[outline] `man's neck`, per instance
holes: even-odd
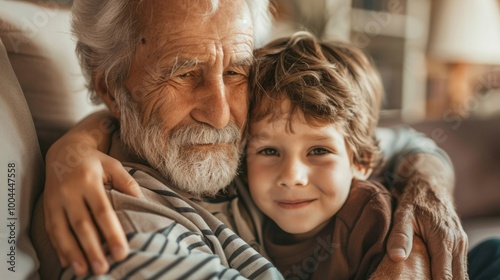
[[[138,163],[144,165],[149,166],[149,164],[134,153],[127,147],[125,145],[121,140],[119,131],[115,131],[112,135],[110,145],[107,154],[112,157],[122,162],[127,162]]]

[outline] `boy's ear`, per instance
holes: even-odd
[[[351,155],[351,166],[353,173],[354,178],[358,179],[359,180],[367,180],[371,174],[373,170],[373,168],[359,164],[354,163],[354,159],[352,156],[354,155]],[[373,156],[371,153],[366,152],[362,157],[366,160],[371,161]]]
[[[106,105],[112,114],[115,118],[119,119],[120,113],[119,107],[112,92],[110,91],[108,86],[105,80],[103,73],[93,72],[92,75],[92,81],[93,87],[96,92]]]
[[[361,180],[367,180],[371,174],[373,170],[373,168],[369,168],[364,166],[358,165],[354,165],[353,168],[353,174],[356,179]]]

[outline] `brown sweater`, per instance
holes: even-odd
[[[289,242],[291,236],[284,232],[273,222],[269,220],[264,227],[264,245],[271,260],[287,279],[366,279],[374,272],[385,253],[385,242],[391,226],[391,215],[393,205],[391,195],[379,184],[367,181],[353,181],[349,197],[344,205],[318,235],[298,242]]]

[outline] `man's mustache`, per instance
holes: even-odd
[[[175,142],[181,145],[190,145],[211,144],[234,143],[238,143],[241,138],[241,133],[240,129],[234,122],[230,122],[227,126],[222,129],[217,129],[212,127],[208,125],[200,124],[194,124],[184,125],[173,129],[170,136],[170,140]]]

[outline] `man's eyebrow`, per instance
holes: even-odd
[[[195,59],[190,58],[190,59],[185,58],[178,56],[177,56],[171,61],[170,65],[161,71],[163,77],[171,77],[178,71],[183,69],[196,67],[201,61],[195,58]]]
[[[171,62],[169,66],[162,69],[161,72],[161,77],[166,78],[173,77],[176,72],[183,69],[193,68],[197,66],[203,62],[198,59],[187,58],[176,56]],[[247,58],[236,60],[230,64],[230,67],[251,67],[254,61],[253,57]]]
[[[253,65],[254,59],[252,58],[244,58],[246,59],[241,59],[233,61],[233,62],[229,65],[235,67],[233,66],[239,67],[237,66],[244,67],[249,67]]]

